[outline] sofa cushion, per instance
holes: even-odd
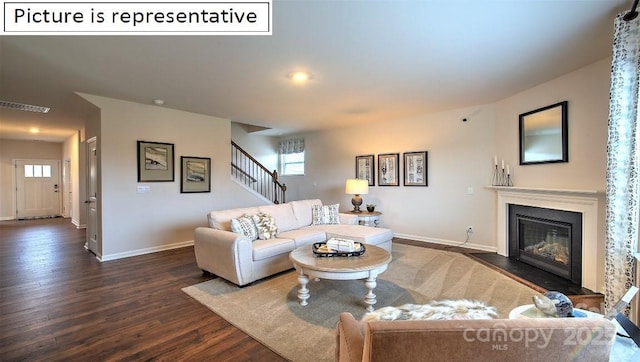
[[[295,249],[295,244],[292,239],[280,238],[272,238],[267,240],[263,240],[259,239],[253,242],[253,260],[256,261],[265,259],[280,255],[289,253]]]
[[[331,205],[313,205],[312,210],[312,225],[340,224],[339,209],[339,204],[333,204]]]
[[[274,218],[275,222],[280,232],[296,229],[298,227],[296,217],[290,204],[283,204],[259,206],[259,211],[270,215]]]
[[[285,232],[279,233],[277,237],[293,239],[295,243],[296,248],[301,246],[308,245],[315,243],[326,242],[326,234],[323,230],[303,229],[297,229]]]
[[[296,228],[299,228],[313,224],[312,223],[312,209],[313,205],[323,205],[322,201],[319,199],[310,199],[308,200],[303,200],[293,201],[289,202],[293,210],[297,220]]]
[[[278,232],[278,228],[276,224],[274,219],[268,214],[261,212],[252,216],[254,222],[257,228],[258,234],[258,238],[264,240],[268,239],[275,238]]]
[[[248,237],[252,241],[258,239],[258,230],[252,216],[244,214],[242,217],[230,219],[231,231]]]
[[[209,227],[216,229],[222,230],[231,231],[230,219],[240,217],[244,215],[253,215],[259,212],[257,207],[251,207],[249,208],[243,208],[224,210],[216,211],[212,211],[207,214],[208,221]]]

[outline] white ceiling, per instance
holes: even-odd
[[[493,102],[610,56],[614,14],[630,10],[631,0],[546,0],[392,1],[273,1],[273,36],[0,36],[0,99],[52,107],[51,112],[43,115],[0,108],[0,138],[33,139],[61,141],[82,126],[71,102],[73,91],[150,104],[155,99],[164,99],[165,107],[227,118],[233,121],[271,128],[265,134],[277,135],[385,120]],[[285,76],[295,70],[311,71],[313,79],[304,86],[293,85]],[[43,131],[37,136],[29,134],[28,129],[35,126]]]

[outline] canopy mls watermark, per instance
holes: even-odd
[[[3,11],[3,34],[8,35],[186,35],[272,35],[272,0],[263,1],[187,2],[52,2],[4,2]]]

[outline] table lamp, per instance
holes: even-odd
[[[354,195],[351,201],[354,207],[353,212],[358,213],[362,212],[360,209],[360,205],[362,205],[363,201],[360,195],[368,193],[368,180],[364,179],[347,179],[345,189],[345,193]]]

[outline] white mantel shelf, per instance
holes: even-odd
[[[561,194],[585,195],[586,196],[588,195],[595,196],[599,194],[604,194],[604,191],[591,190],[573,189],[556,189],[540,188],[522,187],[500,186],[485,186],[485,188],[500,191],[526,192],[533,193]]]

